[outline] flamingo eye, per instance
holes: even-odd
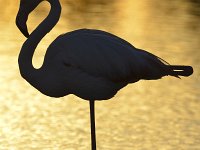
[[[69,63],[64,62],[64,65],[67,67],[71,67],[73,66]]]

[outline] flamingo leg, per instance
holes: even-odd
[[[90,106],[90,117],[91,131],[91,146],[92,150],[96,150],[96,140],[95,125],[95,104],[94,106],[95,102],[94,100],[90,100],[89,102]]]

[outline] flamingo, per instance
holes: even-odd
[[[45,95],[52,97],[62,97],[69,94],[73,94],[81,98],[89,101],[90,109],[91,139],[91,146],[92,150],[96,150],[95,118],[95,100],[107,100],[111,98],[122,88],[129,84],[142,80],[154,80],[162,78],[164,76],[173,76],[179,78],[179,76],[190,76],[193,72],[193,68],[190,66],[176,65],[171,65],[162,59],[144,50],[136,48],[128,42],[121,38],[108,32],[94,29],[78,29],[74,31],[68,32],[59,36],[51,43],[46,52],[42,66],[38,69],[33,67],[32,60],[36,47],[46,34],[52,30],[59,20],[61,12],[61,6],[59,0],[46,0],[50,3],[51,7],[49,14],[38,26],[31,34],[29,34],[26,23],[29,15],[43,0],[20,0],[19,10],[16,19],[16,25],[22,33],[27,39],[23,44],[19,56],[18,61],[20,73],[23,78],[35,88]]]

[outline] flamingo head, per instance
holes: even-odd
[[[26,23],[28,19],[29,14],[44,0],[20,0],[20,4],[18,14],[17,12],[16,23],[17,26],[24,36],[28,38],[29,37],[29,33],[27,27],[27,23]]]

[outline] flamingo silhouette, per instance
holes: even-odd
[[[23,78],[42,93],[48,96],[55,97],[61,97],[69,94],[73,94],[90,102],[91,138],[92,150],[96,150],[95,117],[94,104],[95,100],[106,100],[112,98],[119,90],[127,85],[127,84],[136,82],[143,79],[146,80],[156,80],[168,75],[176,77],[183,76],[190,76],[193,72],[193,68],[190,66],[170,65],[160,58],[146,51],[136,48],[126,41],[110,33],[104,31],[91,29],[81,29],[66,33],[59,36],[51,43],[47,50],[42,67],[38,69],[35,69],[32,64],[32,57],[37,46],[42,39],[57,23],[60,17],[61,11],[61,6],[59,0],[46,0],[50,3],[51,7],[49,14],[33,32],[29,36],[26,23],[28,16],[43,0],[21,0],[19,10],[16,19],[16,24],[19,29],[27,39],[23,44],[19,56],[18,62],[21,75]]]

